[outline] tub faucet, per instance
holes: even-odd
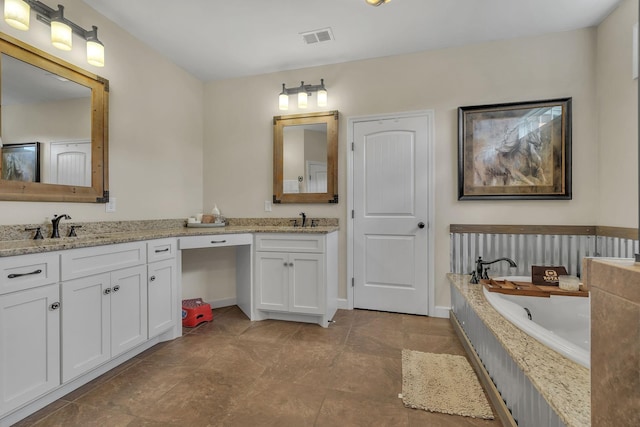
[[[54,214],[54,218],[51,220],[52,224],[52,231],[51,238],[58,238],[60,237],[59,232],[59,224],[60,220],[65,219],[70,220],[68,219],[72,219],[69,215],[65,214],[59,216]]]
[[[302,222],[301,226],[304,227],[305,227],[306,223],[306,214],[303,212],[302,212],[298,215],[301,215],[302,219]]]
[[[510,258],[504,257],[491,261],[483,261],[481,257],[478,257],[475,270],[471,273],[472,277],[471,278],[470,283],[475,284],[479,283],[479,279],[489,279],[487,272],[488,268],[482,268],[486,265],[489,265],[501,261],[507,261],[512,269],[513,268],[517,267],[517,264],[512,260]]]

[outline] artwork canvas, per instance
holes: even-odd
[[[571,199],[571,98],[549,100],[479,106],[459,107],[458,112],[459,129],[458,154],[458,200],[504,199]]]
[[[6,144],[1,148],[2,156],[2,180],[33,182],[40,182],[40,170],[39,157],[40,145],[37,141],[32,143],[14,144]]]

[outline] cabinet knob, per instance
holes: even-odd
[[[118,285],[117,285],[113,287],[113,291],[114,293],[119,291],[120,290],[120,286]]]
[[[51,304],[49,308],[50,308],[51,311],[57,310],[60,306],[60,304],[59,302],[55,302]]]
[[[105,290],[104,288],[103,294],[105,295],[109,295],[111,292],[111,288],[106,288]]]
[[[292,263],[291,261],[288,265],[291,267],[295,266],[294,265],[293,261]]]
[[[152,282],[156,280],[156,277],[154,276],[152,276],[148,279]]]
[[[287,267],[288,265],[288,263],[286,262],[284,262],[284,266]]]

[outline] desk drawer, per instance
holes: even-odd
[[[172,238],[162,239],[152,240],[147,242],[147,262],[151,263],[157,261],[175,258],[177,249],[177,243],[176,239]]]
[[[319,234],[304,233],[296,234],[277,234],[260,234],[256,235],[256,251],[291,252],[318,253],[323,253],[325,250],[325,234]]]
[[[63,281],[78,278],[140,265],[146,263],[146,242],[132,242],[102,246],[68,250],[61,253],[61,276]]]
[[[252,235],[250,234],[215,234],[211,235],[179,237],[179,250],[188,249],[217,247],[246,245],[251,245],[253,240]]]
[[[55,283],[59,282],[60,278],[60,262],[58,253],[48,253],[44,254],[33,254],[16,256],[12,257],[0,258],[0,294],[8,293]]]

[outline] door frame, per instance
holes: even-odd
[[[410,118],[419,117],[424,118],[428,125],[427,136],[427,165],[428,169],[427,220],[427,266],[428,270],[427,279],[428,316],[437,316],[435,301],[435,238],[434,234],[435,202],[435,110],[425,110],[347,117],[347,142],[346,146],[347,172],[347,209],[346,213],[347,239],[347,309],[354,309],[354,288],[352,280],[354,276],[354,220],[351,213],[354,208],[354,197],[353,190],[354,180],[353,171],[354,153],[352,149],[354,142],[354,127],[356,123],[363,122],[399,118]]]

